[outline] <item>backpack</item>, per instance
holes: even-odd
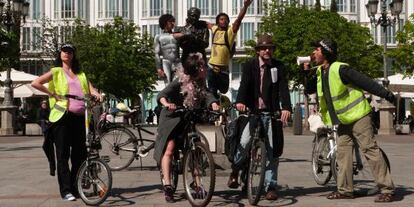
[[[244,116],[239,116],[238,118],[232,121],[226,126],[225,147],[225,154],[230,162],[233,163],[234,159],[234,155],[236,154],[237,148],[240,142],[240,140],[244,127],[247,125],[249,118]]]
[[[230,53],[230,57],[231,59],[234,55],[236,51],[236,42],[233,43],[232,47],[230,47],[230,44],[228,36],[228,28],[227,30],[226,28],[224,37],[225,43],[225,44]],[[220,29],[218,28],[213,32],[212,39],[214,41],[214,39],[216,32]],[[215,44],[214,42],[212,43]]]

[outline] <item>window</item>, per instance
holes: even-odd
[[[61,41],[59,42],[64,43],[65,43],[72,34],[73,32],[73,27],[71,26],[61,26],[60,29],[60,35]]]
[[[27,51],[30,50],[30,27],[23,27],[22,36],[22,49],[23,51]]]
[[[231,73],[232,75],[232,81],[240,81],[241,79],[242,69],[242,65],[241,63],[237,63],[237,62],[233,60],[232,63]]]
[[[162,11],[163,5],[163,1],[161,0],[150,0],[150,16],[160,16]]]
[[[39,27],[33,27],[32,30],[32,49],[33,51],[37,51],[41,50],[42,43],[41,38],[42,34],[41,33],[41,28]]]
[[[128,12],[130,7],[129,2],[128,0],[122,0],[122,17],[127,18],[129,18],[129,12]]]
[[[57,19],[62,19],[75,18],[79,17],[82,18],[86,18],[87,12],[87,5],[88,1],[80,0],[54,0],[54,6],[53,4],[54,12],[54,18]],[[98,1],[98,12],[99,10],[99,5],[101,1]]]
[[[351,12],[355,13],[356,11],[356,4],[355,0],[350,0],[350,12]]]
[[[388,44],[395,44],[396,42],[395,37],[396,31],[395,33],[396,29],[395,25],[391,25],[393,26],[388,26],[386,31],[387,35],[387,39],[386,40]]]
[[[32,0],[30,7],[32,8],[32,17],[30,18],[34,19],[38,19],[42,16],[41,9],[41,1],[39,0]]]
[[[254,38],[254,23],[242,23],[240,29],[240,46],[243,47],[245,46],[245,42]]]
[[[187,4],[188,8],[192,7],[196,7],[200,9],[202,17],[203,16],[214,16],[221,12],[220,3],[221,2],[223,2],[219,0],[187,0]]]
[[[256,0],[252,2],[252,3],[248,8],[246,14],[250,15],[259,14],[263,14],[263,0]],[[232,0],[232,15],[238,15],[239,11],[240,11],[244,4],[244,0]]]
[[[75,1],[73,0],[63,0],[62,5],[61,3],[62,18],[74,18],[75,16]]]
[[[161,33],[161,29],[158,24],[154,25],[149,25],[149,32],[150,36],[155,37],[155,35],[159,34]]]
[[[337,3],[338,12],[345,12],[347,11],[346,0],[338,0],[336,1]]]
[[[86,1],[82,0],[78,0],[77,4],[78,6],[78,12],[77,16],[80,17],[85,18],[86,16],[87,11],[86,8],[87,8]]]
[[[130,12],[129,12],[132,5],[130,0],[98,0],[97,11],[98,9],[98,17],[99,19],[108,18],[113,18],[117,16],[121,16],[125,18],[129,18],[130,16]]]

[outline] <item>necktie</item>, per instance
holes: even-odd
[[[260,109],[264,109],[266,107],[263,100],[262,95],[263,81],[264,73],[266,68],[266,64],[265,64],[260,67],[260,90],[258,104],[258,108]]]

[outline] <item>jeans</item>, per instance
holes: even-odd
[[[271,116],[262,116],[261,120],[264,127],[264,131],[267,132],[265,140],[266,152],[267,157],[265,175],[265,179],[264,183],[265,187],[265,191],[269,191],[269,188],[276,189],[277,185],[278,168],[279,162],[279,158],[274,156],[273,155],[273,135],[271,125]],[[250,122],[248,122],[241,135],[240,144],[237,148],[236,155],[234,156],[233,169],[240,170],[240,166],[242,166],[248,160],[249,152],[249,146],[251,142],[250,126]]]

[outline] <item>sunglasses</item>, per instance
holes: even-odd
[[[73,54],[73,50],[69,49],[62,49],[61,51],[66,53]]]
[[[272,46],[260,46],[256,48],[258,48],[258,50],[273,50],[276,48]]]

